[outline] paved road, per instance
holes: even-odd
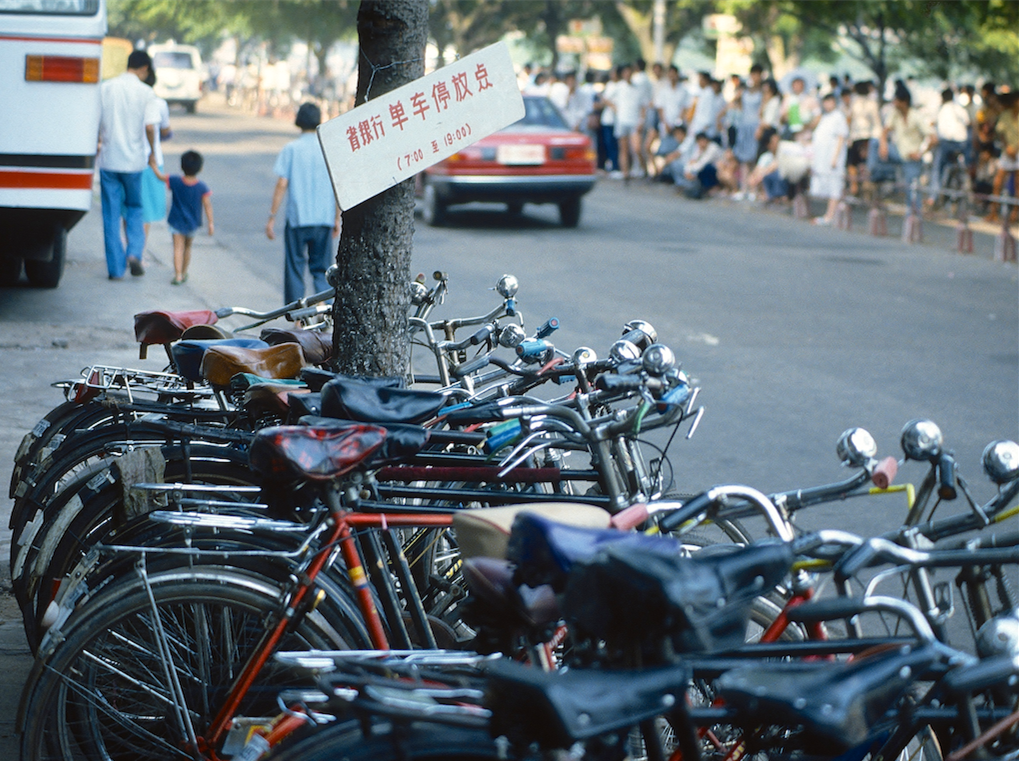
[[[553,314],[564,324],[555,339],[562,348],[586,344],[603,354],[628,319],[649,319],[702,387],[707,414],[693,441],[677,441],[670,450],[678,487],[689,491],[720,482],[745,482],[767,490],[822,483],[842,476],[834,457],[834,439],[851,424],[870,428],[884,453],[895,453],[902,423],[926,415],[938,421],[979,498],[992,493],[977,464],[981,450],[993,438],[1019,438],[1019,304],[1016,266],[991,262],[991,238],[978,235],[978,256],[951,254],[954,232],[926,226],[927,244],[916,246],[864,234],[859,219],[853,232],[816,228],[778,213],[722,202],[687,202],[662,186],[602,182],[588,198],[580,230],[562,230],[552,207],[528,207],[519,219],[480,206],[454,213],[448,230],[416,226],[414,263],[421,271],[448,270],[453,288],[442,315],[479,314],[494,305],[490,288],[503,272],[513,272],[522,283],[519,300],[531,327]],[[194,146],[207,156],[203,177],[214,191],[217,236],[197,239],[191,278],[185,286],[171,288],[172,268],[166,226],[154,225],[144,277],[111,284],[105,278],[98,207],[71,233],[65,282],[58,290],[0,289],[0,381],[7,403],[0,408],[0,543],[8,549],[6,485],[13,453],[23,434],[62,399],[48,384],[95,362],[159,369],[156,353],[140,364],[132,337],[132,314],[147,308],[213,308],[230,303],[270,309],[280,303],[282,243],[266,241],[263,230],[273,183],[272,162],[279,148],[297,132],[291,125],[207,107],[194,116],[173,113],[176,135],[167,156],[171,167],[183,151]],[[0,600],[0,758],[16,758],[13,719],[18,694],[29,664],[12,600]],[[887,509],[866,505],[820,511],[804,521],[861,531],[890,529],[902,514],[897,503]],[[920,469],[907,466],[906,476],[916,478]]]

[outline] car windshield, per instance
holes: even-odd
[[[153,58],[154,67],[159,68],[192,69],[193,65],[191,54],[184,52],[156,52]]]
[[[15,13],[65,15],[95,15],[99,8],[99,0],[0,0],[0,13]]]
[[[524,97],[525,115],[512,126],[518,127],[523,126],[536,126],[561,129],[568,129],[559,111],[546,97]]]

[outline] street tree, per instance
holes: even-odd
[[[800,29],[799,40],[803,40],[806,33],[823,35],[833,47],[865,65],[873,73],[882,94],[886,82],[908,62],[923,62],[925,74],[946,78],[973,71],[1013,82],[1019,73],[1019,5],[1011,0],[824,0],[801,2],[794,0],[757,0],[752,3],[739,0],[726,0],[726,4],[743,22],[746,29],[759,28],[761,14],[795,19]]]
[[[409,372],[408,313],[410,302],[410,267],[413,229],[414,179],[409,179],[345,211],[336,263],[333,338],[337,369],[344,373],[367,376],[407,376]],[[355,106],[420,78],[424,72],[424,55],[428,32],[428,0],[362,0],[357,17],[359,46],[358,77]]]
[[[639,44],[641,55],[646,61],[654,62],[656,57],[653,32],[654,16],[654,0],[592,0],[593,10],[600,15],[610,30],[613,26],[610,21],[613,15],[618,16]],[[688,36],[700,32],[704,16],[715,11],[716,3],[711,0],[670,0],[666,5],[664,46],[661,63],[670,64],[678,47]]]

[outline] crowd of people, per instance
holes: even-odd
[[[839,203],[872,192],[876,184],[890,181],[902,194],[908,208],[932,207],[950,195],[943,179],[952,172],[965,178],[965,187],[982,197],[1015,196],[1019,137],[1019,91],[987,81],[978,91],[973,85],[945,86],[938,105],[922,109],[907,83],[897,80],[889,102],[882,105],[875,84],[869,81],[853,81],[848,74],[819,84],[811,74],[794,72],[778,81],[758,65],[751,66],[748,77],[733,75],[723,82],[704,70],[689,78],[676,67],[637,60],[603,73],[588,71],[582,82],[574,71],[559,75],[527,66],[519,74],[522,91],[545,95],[558,106],[570,128],[587,133],[597,146],[599,170],[614,179],[650,178],[672,183],[687,197],[723,196],[773,204],[787,204],[799,192],[823,201],[825,212],[814,220],[818,225],[832,224]],[[988,221],[999,220],[999,203],[986,203]],[[1014,218],[1019,212],[1014,204],[1006,207]]]

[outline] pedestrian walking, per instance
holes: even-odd
[[[285,256],[284,277],[284,298],[286,304],[301,298],[305,292],[305,269],[310,272],[316,293],[329,288],[324,274],[330,263],[330,238],[339,235],[341,221],[340,212],[336,204],[327,168],[315,131],[321,120],[320,108],[312,103],[305,103],[298,110],[295,122],[302,135],[284,147],[277,159],[274,169],[277,178],[265,233],[270,240],[275,240],[275,219],[285,195],[287,199],[284,235]]]
[[[101,110],[99,135],[100,147],[98,158],[105,250],[109,279],[120,280],[129,266],[132,276],[144,275],[142,260],[145,243],[142,197],[142,176],[146,165],[150,166],[159,178],[166,179],[157,167],[154,146],[156,126],[160,122],[157,99],[153,91],[145,82],[152,68],[152,60],[145,51],[135,50],[129,55],[126,72],[103,83],[100,90]],[[126,246],[121,237],[121,219],[125,226]],[[146,141],[151,152],[146,160]]]
[[[151,223],[164,220],[167,214],[166,193],[166,183],[148,164],[143,171],[142,184],[142,197],[144,236],[146,250]],[[162,141],[173,136],[169,117],[169,107],[167,101],[157,96],[156,100],[160,119],[156,126],[152,148],[156,156],[156,164],[160,173],[165,172]],[[150,71],[145,83],[150,87],[154,86],[156,79],[154,71]],[[149,148],[147,140],[144,145]]]
[[[214,224],[211,200],[211,189],[197,177],[203,166],[203,157],[196,151],[190,150],[181,155],[181,168],[184,176],[169,176],[168,183],[172,198],[171,207],[167,220],[172,235],[174,258],[175,278],[171,281],[171,285],[180,285],[188,279],[188,269],[190,262],[193,239],[202,222],[203,210],[207,223],[208,233],[211,237],[214,233]]]

